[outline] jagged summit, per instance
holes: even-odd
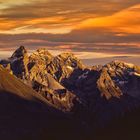
[[[16,56],[16,58],[23,57],[26,53],[27,55],[27,51],[25,47],[24,46],[20,46],[13,54],[11,57],[11,58],[15,58]]]
[[[74,54],[69,52],[64,52],[66,53],[62,53],[55,57],[58,59],[60,59],[67,62],[68,61],[72,61],[70,62],[74,61],[78,61],[76,62],[82,63]],[[81,64],[81,65],[82,65],[83,64]]]
[[[31,61],[37,63],[44,63],[44,65],[50,63],[50,62],[53,58],[53,55],[45,48],[41,48],[37,50],[32,53],[29,58],[30,60]]]
[[[70,67],[68,68],[72,67],[70,68],[81,68],[81,69],[85,68],[85,67],[81,60],[76,57],[73,53],[71,53],[65,52],[67,53],[63,53],[55,57],[55,61],[61,62],[60,63],[61,65],[65,65]]]
[[[69,77],[73,72],[74,71],[77,69],[84,69],[85,67],[81,60],[80,60],[75,56],[73,55],[75,54],[69,53],[63,53],[53,58],[49,65],[47,65],[47,69],[50,74],[53,75],[53,76],[57,81],[62,82],[63,80],[64,79]]]
[[[114,60],[116,61],[113,61],[105,65],[105,67],[110,67],[108,66],[113,67],[120,67],[125,68],[123,67],[127,68],[131,68],[132,69],[136,66],[134,64],[123,62],[125,61]]]
[[[36,55],[43,56],[47,55],[48,56],[52,56],[50,52],[45,48],[41,48],[39,49],[34,52],[33,52],[32,56],[33,54]]]
[[[111,77],[116,79],[116,78],[121,80],[125,79],[123,80],[127,80],[127,78],[135,73],[140,73],[140,67],[130,63],[128,63],[121,61],[113,61],[110,63],[106,64],[103,68],[107,70]]]

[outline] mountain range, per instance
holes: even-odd
[[[71,139],[69,140],[81,139],[86,140],[111,139],[133,139],[140,138],[139,132],[140,128],[140,66],[120,61],[113,61],[105,65],[87,66],[83,64],[81,60],[80,60],[71,53],[65,53],[55,56],[45,49],[39,49],[31,54],[27,51],[25,47],[21,46],[14,52],[10,58],[0,60],[0,116],[0,137],[3,139],[47,139],[51,140],[58,139]]]

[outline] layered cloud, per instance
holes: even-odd
[[[76,35],[72,34],[71,36],[70,34],[66,35],[54,34],[56,35],[48,34],[37,34],[31,33],[33,34],[19,34],[15,35],[7,34],[0,34],[0,40],[1,40],[0,44],[0,48],[4,50],[5,49],[11,51],[9,50],[13,50],[18,46],[22,45],[27,46],[28,49],[33,50],[34,50],[40,47],[41,48],[46,48],[49,50],[58,51],[70,51],[78,53],[79,52],[92,52],[99,53],[118,54],[140,55],[140,42],[138,41],[139,35],[130,36],[118,37],[116,38],[112,36],[108,37],[110,38],[105,37],[101,37],[103,38],[99,40],[93,40],[94,38],[93,39],[86,36],[84,37],[84,33],[80,35],[82,35],[83,36],[83,40],[82,41],[82,37],[76,38]],[[90,38],[89,39],[89,40],[86,39]]]
[[[140,4],[128,8],[119,12],[115,13],[115,14],[103,17],[93,18],[88,19],[82,22],[79,26],[79,28],[85,29],[86,28],[102,28],[107,29],[113,32],[124,33],[140,33]],[[119,36],[124,35],[122,34],[116,34]]]
[[[139,4],[139,0],[129,1],[131,0],[126,0],[122,1],[118,0],[86,0],[88,1],[82,0],[41,0],[43,1],[35,0],[37,1],[29,0],[31,1],[23,0],[18,1],[14,0],[8,0],[4,1],[2,0],[0,7],[0,30],[1,32],[5,31],[5,33],[23,33],[34,32],[57,33],[67,33],[77,28],[77,26],[88,27],[101,27],[120,26],[119,30],[121,30],[122,23],[126,25],[125,30],[131,30],[133,33],[132,29],[128,29],[129,25],[138,24],[139,21],[137,21],[139,17],[140,8],[138,4]],[[130,20],[130,23],[126,22]],[[131,21],[134,20],[134,22]]]
[[[95,57],[122,55],[130,55],[132,56],[140,54],[140,1],[138,0],[85,0],[30,0],[4,0],[6,1],[0,0],[0,48],[3,50],[12,50],[16,47],[20,45],[25,45],[31,50],[37,49],[39,47],[45,47],[50,50],[58,53],[61,51],[70,51],[74,52],[78,55],[83,58],[88,56],[93,57],[93,52]]]

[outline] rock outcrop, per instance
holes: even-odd
[[[59,55],[53,58],[53,59],[47,66],[47,70],[57,81],[62,82],[65,78],[69,78],[71,74],[72,74],[75,69],[83,69],[85,67],[79,59],[75,57],[72,53],[63,53]]]
[[[97,86],[99,90],[101,93],[101,97],[104,97],[108,100],[113,97],[120,98],[120,97],[122,94],[122,92],[119,88],[114,82],[111,78],[106,69],[103,69],[101,72],[101,74],[97,82]]]
[[[73,109],[75,100],[76,101],[78,101],[77,97],[69,91],[54,79],[53,76],[48,73],[47,65],[51,62],[53,61],[53,56],[45,49],[40,49],[35,52],[33,52],[29,57],[27,50],[25,49],[26,48],[22,46],[18,48],[8,60],[2,60],[1,63],[5,68],[9,67],[9,71],[19,78],[23,80],[26,84],[31,86],[31,87],[42,95],[55,107],[61,110],[66,111],[70,111]]]

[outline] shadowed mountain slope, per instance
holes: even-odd
[[[25,84],[19,79],[9,73],[6,69],[1,66],[0,67],[0,138],[4,140],[9,140],[7,139],[16,140],[21,139],[26,140],[30,139],[30,140],[34,139],[35,140],[45,140],[46,138],[52,140],[60,139],[64,136],[65,136],[71,139],[74,136],[78,138],[82,136],[79,135],[81,130],[80,131],[81,124],[78,122],[73,120],[71,116],[64,113],[60,111],[55,109],[52,104],[49,104],[47,100],[41,95],[36,92]]]

